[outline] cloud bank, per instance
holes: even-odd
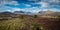
[[[12,12],[15,11],[20,11],[22,8],[23,10],[22,11],[26,11],[30,12],[28,11],[32,12],[36,12],[49,10],[56,11],[60,11],[60,0],[0,0],[0,10],[3,11],[7,11],[5,10],[9,11],[8,10]]]

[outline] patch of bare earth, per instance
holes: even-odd
[[[42,24],[42,26],[43,26],[45,30],[60,30],[60,22],[59,18],[54,18],[56,19],[52,18],[44,18],[46,17],[43,18],[42,17],[34,19],[38,21],[38,23]]]

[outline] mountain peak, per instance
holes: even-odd
[[[55,13],[53,11],[49,10],[45,11],[46,15],[47,14]]]

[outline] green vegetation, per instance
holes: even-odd
[[[46,17],[44,16],[45,18],[42,18],[42,17],[37,18],[38,16],[37,15],[32,15],[32,19],[31,16],[23,16],[23,15],[20,15],[19,17],[16,18],[12,18],[12,19],[8,18],[7,17],[5,18],[6,20],[3,20],[4,18],[2,20],[4,21],[0,21],[0,30],[45,30],[44,28],[46,27],[44,27],[40,24],[41,23],[41,20],[45,21],[44,20],[47,20],[48,22],[42,22],[42,23],[48,23],[49,22],[49,20],[51,21],[51,20],[54,20],[55,21],[55,20],[59,20],[55,18],[56,16],[54,16],[54,18],[47,18],[50,17],[50,16],[46,16]],[[57,16],[60,17],[60,16]],[[51,17],[53,17],[51,16]],[[1,17],[0,17],[1,18]],[[27,18],[26,18],[27,17]],[[60,19],[60,18],[59,19]]]
[[[42,25],[35,22],[34,24],[33,22],[31,26],[32,30],[43,30]]]
[[[24,16],[22,15],[18,17],[21,19],[24,19]]]
[[[34,15],[31,17],[36,18],[37,18],[37,15]]]
[[[8,20],[0,21],[0,30],[41,30],[41,28],[42,26],[36,22],[35,23],[32,19],[33,22],[31,24],[29,20],[25,19],[15,18],[16,19]],[[20,17],[23,18],[23,17],[24,16]]]

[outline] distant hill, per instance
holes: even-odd
[[[4,12],[0,12],[0,14],[14,14],[11,12],[6,11]]]
[[[15,11],[14,14],[18,14],[27,15],[33,15],[33,13],[29,12],[19,11]]]
[[[13,13],[18,14],[25,13],[22,11],[16,11]]]
[[[0,17],[12,17],[17,15],[11,12],[6,11],[4,12],[0,12]]]
[[[60,12],[56,12],[48,10],[46,11],[41,11],[37,13],[39,14],[48,16],[49,14],[51,16],[60,15]]]
[[[17,14],[20,15],[18,14],[22,15],[20,14],[25,15],[42,15],[43,16],[44,15],[49,16],[53,16],[60,15],[60,12],[56,12],[48,10],[46,11],[40,11],[37,13],[28,12],[20,11],[16,11],[12,13],[13,12],[4,11],[6,12],[0,12],[0,15],[13,15],[13,16]]]

